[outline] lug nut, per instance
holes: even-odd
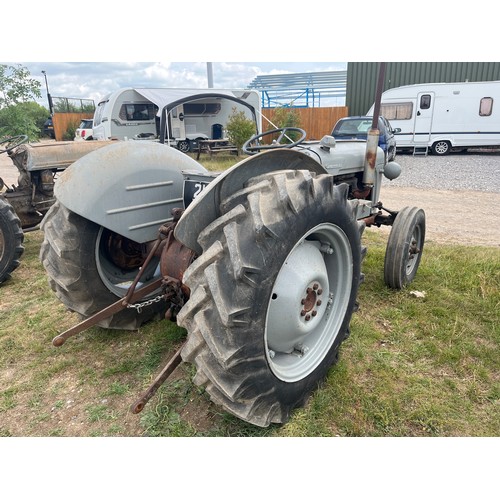
[[[309,321],[311,317],[308,313],[305,317],[305,320],[308,321]]]
[[[317,306],[320,306],[322,303],[321,299],[320,301],[319,299],[316,303]]]
[[[317,311],[315,310],[313,310],[311,314],[312,314],[313,317],[317,315]]]

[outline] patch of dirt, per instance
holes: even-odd
[[[392,210],[399,210],[406,206],[417,206],[425,210],[426,216],[426,241],[431,242],[472,246],[487,246],[500,247],[500,194],[475,191],[458,191],[382,186],[380,198],[384,206]],[[387,227],[382,229],[387,231],[391,229]]]

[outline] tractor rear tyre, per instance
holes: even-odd
[[[251,179],[245,188],[223,201],[221,208],[223,215],[204,229],[197,239],[204,251],[185,273],[184,280],[192,292],[190,298],[178,316],[178,323],[188,330],[188,339],[181,353],[184,360],[195,364],[197,372],[193,382],[205,387],[214,402],[243,420],[262,427],[287,422],[293,409],[304,405],[309,395],[325,377],[331,365],[337,361],[340,343],[348,336],[350,319],[355,306],[358,287],[362,277],[360,269],[363,252],[360,241],[364,225],[355,220],[356,202],[347,201],[347,185],[334,185],[330,175],[315,176],[308,171],[280,171]]]
[[[83,318],[87,318],[108,306],[124,296],[137,273],[142,262],[135,262],[139,257],[134,255],[133,243],[72,212],[57,201],[47,213],[40,228],[45,232],[40,252],[40,258],[46,270],[51,288],[69,310],[79,313]],[[144,323],[164,313],[166,308],[164,300],[143,308],[140,313],[134,308],[125,309],[102,321],[97,324],[105,328],[136,330]],[[122,263],[128,259],[132,264],[124,268]],[[145,273],[149,280],[153,279],[152,273]],[[113,252],[121,252],[118,258]],[[117,244],[109,244],[115,240]]]
[[[21,264],[19,260],[24,251],[23,243],[24,237],[20,220],[9,202],[0,197],[0,283],[4,282],[10,278],[10,273],[16,269]]]
[[[390,288],[397,289],[401,289],[413,280],[417,272],[420,262],[423,250],[425,238],[425,211],[416,207],[404,207],[398,214],[391,229],[387,243],[384,264],[384,281]]]

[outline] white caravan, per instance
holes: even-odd
[[[184,152],[192,150],[198,139],[224,139],[226,124],[235,107],[237,111],[244,111],[246,117],[256,122],[256,133],[261,133],[261,113],[259,92],[250,90],[207,89],[130,88],[122,88],[104,97],[98,104],[94,115],[93,136],[95,140],[121,140],[140,139],[158,140],[177,147]]]
[[[387,90],[382,94],[380,114],[389,120],[393,128],[401,128],[400,132],[396,134],[397,149],[409,149],[415,153],[427,153],[429,147],[433,154],[443,155],[449,153],[452,148],[464,150],[470,147],[483,147],[496,148],[500,147],[500,81],[484,82],[434,83],[408,85]],[[372,106],[367,114],[372,117],[374,107]]]

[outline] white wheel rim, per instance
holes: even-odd
[[[277,276],[268,306],[265,333],[265,340],[267,360],[272,371],[279,379],[288,382],[294,382],[302,379],[314,371],[321,363],[331,348],[338,334],[347,310],[351,293],[353,270],[353,261],[351,247],[348,238],[341,228],[332,224],[321,224],[309,231],[294,247],[287,257]]]

